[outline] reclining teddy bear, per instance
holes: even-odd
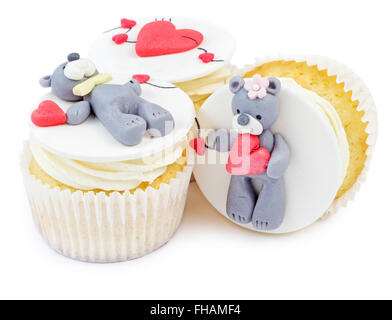
[[[233,125],[236,132],[221,129],[210,133],[207,140],[207,146],[220,152],[230,151],[230,156],[226,168],[228,172],[232,175],[227,198],[227,213],[230,218],[239,223],[244,224],[252,222],[255,228],[261,230],[275,230],[282,224],[285,212],[285,191],[283,176],[289,165],[290,159],[290,150],[284,138],[279,134],[274,134],[269,130],[278,118],[280,111],[280,104],[277,95],[282,87],[278,78],[262,78],[257,74],[252,81],[246,81],[238,76],[231,79],[229,86],[234,96],[232,100],[232,109],[234,114]],[[261,191],[257,194],[255,186],[262,185]]]
[[[66,112],[67,124],[76,125],[83,123],[92,112],[117,141],[125,145],[132,146],[139,144],[147,131],[152,136],[163,136],[168,134],[174,129],[174,120],[170,112],[159,106],[149,102],[140,97],[141,89],[139,82],[134,79],[123,85],[105,84],[112,79],[109,75],[98,73],[93,63],[87,59],[80,59],[79,54],[73,53],[68,56],[68,61],[57,67],[53,74],[39,79],[42,87],[51,87],[53,94],[66,101],[75,102]]]

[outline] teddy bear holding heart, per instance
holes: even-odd
[[[207,137],[207,147],[222,152],[231,151],[226,167],[227,172],[232,175],[227,198],[227,213],[230,218],[239,223],[244,224],[252,222],[255,228],[261,230],[274,230],[280,226],[284,218],[286,203],[283,176],[290,163],[290,153],[289,146],[281,135],[277,133],[273,134],[270,129],[279,117],[280,105],[277,95],[281,88],[280,80],[276,78],[262,78],[258,74],[251,80],[245,80],[238,76],[231,79],[229,87],[234,96],[232,100],[233,122],[233,131],[228,131],[224,129],[213,131]]]

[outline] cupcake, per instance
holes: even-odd
[[[30,141],[25,144],[22,160],[22,168],[27,193],[34,219],[42,235],[53,249],[67,257],[87,262],[112,262],[125,261],[143,256],[160,247],[170,240],[181,222],[190,178],[193,167],[188,161],[186,147],[187,135],[193,124],[194,112],[192,101],[184,92],[170,84],[152,79],[143,85],[131,77],[114,80],[107,74],[98,73],[93,62],[87,59],[82,59],[76,54],[70,54],[67,62],[62,64],[49,76],[44,77],[39,81],[43,87],[50,87],[51,91],[41,98],[37,109],[32,112],[30,124]]]
[[[233,74],[234,70],[230,63],[235,47],[235,40],[227,31],[216,25],[207,21],[180,17],[170,18],[147,18],[134,20],[124,19],[116,26],[115,24],[97,38],[90,48],[90,57],[96,64],[100,71],[110,73],[115,80],[118,76],[133,74],[140,76],[153,78],[172,83],[185,91],[192,98],[197,111],[209,95],[225,84],[228,78]]]
[[[194,172],[197,183],[205,196],[218,211],[239,225],[252,230],[270,233],[287,233],[305,228],[324,216],[335,212],[353,198],[365,176],[374,150],[377,132],[376,111],[373,100],[365,84],[347,67],[328,58],[316,56],[267,58],[260,60],[254,65],[246,67],[224,87],[215,92],[203,105],[198,116],[201,128],[200,137],[206,140],[207,149],[202,164],[197,164]]]

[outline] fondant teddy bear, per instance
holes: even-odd
[[[232,110],[234,114],[233,125],[235,132],[221,129],[210,133],[207,140],[207,146],[218,151],[230,151],[230,156],[225,169],[232,175],[227,198],[227,215],[238,223],[245,224],[252,222],[255,228],[261,230],[273,230],[278,228],[284,219],[285,209],[285,190],[283,176],[289,165],[290,159],[290,150],[284,138],[279,134],[274,134],[269,130],[278,118],[280,111],[280,104],[277,95],[282,87],[278,78],[262,78],[257,74],[252,81],[246,81],[238,76],[231,79],[229,86],[234,96],[232,100]],[[256,192],[261,187],[261,192]]]
[[[66,112],[67,124],[76,125],[83,123],[92,112],[117,141],[125,145],[132,146],[139,144],[147,131],[152,136],[163,136],[168,134],[174,129],[174,119],[169,111],[140,97],[141,93],[141,87],[138,81],[134,79],[123,85],[106,84],[112,78],[108,75],[98,73],[93,63],[87,59],[81,59],[78,54],[73,53],[68,56],[68,61],[57,67],[53,74],[39,79],[42,87],[51,87],[53,93],[58,97],[66,101],[75,102]]]

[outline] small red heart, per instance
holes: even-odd
[[[41,102],[38,108],[32,112],[31,117],[32,122],[36,125],[40,127],[47,127],[60,125],[66,123],[67,117],[63,110],[54,102],[50,100],[46,100]]]
[[[118,45],[120,45],[124,43],[128,40],[128,35],[123,33],[121,34],[117,34],[112,37],[112,40]]]
[[[199,54],[199,59],[202,60],[203,63],[209,63],[214,60],[215,56],[215,54],[211,53],[206,53],[208,52],[204,53],[200,55]]]
[[[195,150],[198,155],[203,156],[205,153],[206,148],[204,139],[200,138],[196,138],[190,141],[190,146]]]
[[[122,28],[129,29],[133,28],[136,24],[136,21],[127,19],[126,20],[125,18],[121,20],[121,24]]]
[[[254,135],[246,134],[240,134],[237,138],[233,145],[226,167],[227,172],[233,175],[253,175],[262,173],[266,171],[267,169],[270,158],[270,154],[268,150],[260,146],[259,137]]]
[[[150,76],[146,74],[136,74],[131,77],[136,80],[141,84],[145,83],[150,80]]]

